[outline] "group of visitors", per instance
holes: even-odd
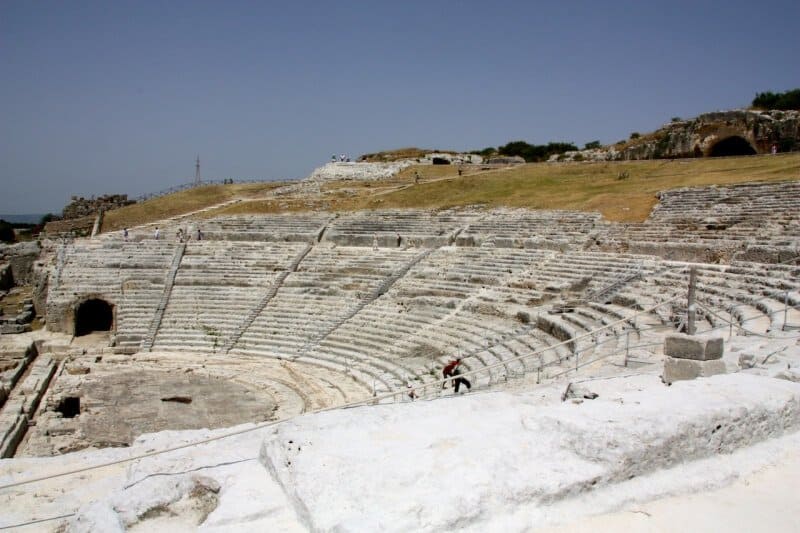
[[[349,156],[349,155],[343,153],[338,156],[338,162],[350,162],[351,160]],[[337,158],[336,154],[332,154],[331,159],[332,164],[337,162]]]
[[[191,238],[191,234],[186,230],[182,228],[177,229],[176,238],[179,243],[188,242]],[[196,240],[201,241],[203,237],[203,233],[199,227],[197,227],[195,233]]]
[[[186,230],[182,228],[179,228],[176,233],[176,240],[181,243],[188,242],[191,238],[191,234]],[[197,227],[194,234],[197,241],[203,240],[203,233],[199,227]],[[154,230],[153,237],[156,240],[160,240],[161,234],[160,229],[157,225]],[[129,231],[127,227],[123,231],[123,238],[126,243],[129,239]]]

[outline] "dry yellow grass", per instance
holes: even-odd
[[[268,183],[217,185],[204,186],[163,196],[121,208],[109,211],[104,215],[102,231],[109,231],[120,230],[125,227],[132,227],[195,211],[227,201],[238,198],[246,199],[260,196],[283,183]]]
[[[203,216],[289,212],[319,209],[334,211],[386,208],[420,208],[439,209],[471,205],[490,207],[521,207],[537,209],[562,209],[598,211],[608,220],[633,222],[645,220],[657,201],[656,195],[659,191],[686,186],[721,185],[755,181],[800,180],[800,154],[748,157],[589,163],[541,163],[499,168],[477,165],[462,166],[463,176],[458,175],[459,167],[454,165],[410,167],[390,179],[370,182],[343,181],[325,184],[321,194],[308,197],[263,197],[275,184],[213,186],[186,191],[110,212],[106,215],[104,230],[114,230],[192,211],[236,198],[243,201],[207,211]],[[421,183],[415,184],[415,172],[421,175]]]
[[[420,167],[424,183],[384,194],[350,199],[339,204],[337,209],[352,209],[398,207],[421,207],[437,209],[471,205],[521,207],[540,209],[569,209],[601,212],[606,219],[617,221],[641,221],[647,217],[656,201],[656,192],[679,187],[739,183],[753,181],[779,181],[800,179],[800,153],[777,156],[759,156],[728,158],[589,163],[530,164],[499,170],[481,171],[471,167],[464,167],[464,176],[457,177],[457,167]],[[414,167],[404,172],[413,175]],[[627,178],[619,179],[626,172]]]

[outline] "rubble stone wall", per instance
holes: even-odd
[[[70,203],[62,210],[62,215],[64,220],[74,219],[94,215],[101,211],[105,211],[136,203],[132,200],[128,200],[127,194],[115,194],[113,195],[105,195],[95,198],[88,199],[81,197],[73,196]]]

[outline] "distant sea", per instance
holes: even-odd
[[[0,214],[0,219],[4,220],[10,223],[28,223],[35,224],[39,222],[44,215],[44,214],[19,214],[15,215],[5,214]]]

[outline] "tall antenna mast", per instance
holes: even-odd
[[[200,167],[200,163],[199,154],[196,159],[196,164],[195,181],[195,185],[200,185],[201,181]]]

